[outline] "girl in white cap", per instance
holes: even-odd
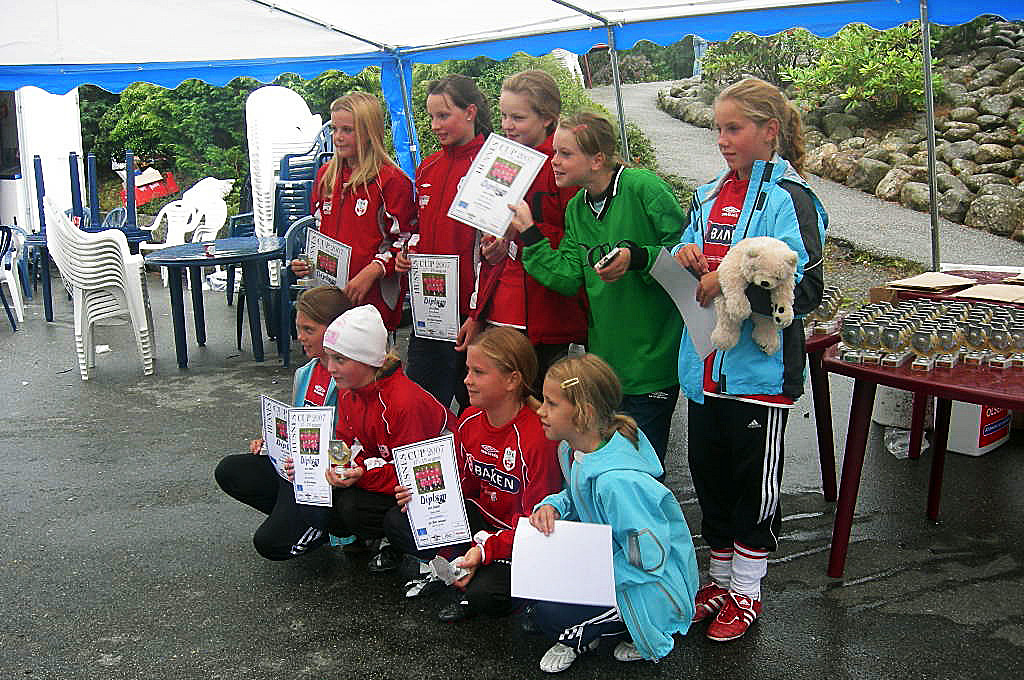
[[[391,452],[393,448],[437,437],[454,427],[456,420],[447,408],[406,376],[396,355],[388,353],[388,334],[378,310],[373,305],[364,305],[345,312],[328,327],[323,342],[327,368],[339,390],[335,438],[345,441],[353,451],[351,467],[327,471],[327,479],[335,489],[329,523],[331,534],[344,536],[352,534],[363,539],[381,539],[384,535],[382,523],[385,513],[396,504],[394,493],[397,481]],[[370,571],[390,571],[399,565],[401,554],[385,545],[370,562]]]

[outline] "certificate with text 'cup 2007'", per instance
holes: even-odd
[[[392,452],[398,482],[411,491],[412,496],[407,508],[407,514],[417,549],[422,550],[470,541],[471,534],[462,493],[460,477],[456,462],[454,435],[449,434],[414,444],[394,448]]]
[[[456,342],[460,325],[459,316],[459,255],[432,255],[410,254],[409,284],[414,334],[421,338]]]
[[[332,488],[326,478],[326,471],[329,465],[328,449],[330,440],[334,437],[334,407],[305,407],[290,409],[288,413],[288,437],[289,447],[294,465],[294,491],[296,503],[302,504],[331,507],[332,503]]]
[[[499,237],[504,236],[511,219],[510,206],[522,200],[547,158],[546,154],[508,139],[492,132],[476,156],[447,213],[448,217],[461,221],[483,232]]]
[[[288,442],[288,412],[293,407],[265,395],[261,395],[262,430],[264,444],[263,451],[268,457],[279,475],[284,479],[290,481],[283,467],[285,460],[291,455]]]
[[[312,229],[308,229],[306,236],[306,248],[305,253],[311,263],[313,279],[324,285],[332,285],[342,288],[348,283],[350,260],[352,251],[351,247]]]

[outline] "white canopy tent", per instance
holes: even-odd
[[[1017,0],[981,0],[976,4],[953,0],[833,0],[646,0],[518,0],[513,4],[491,0],[377,0],[369,4],[343,0],[178,0],[35,0],[6,6],[0,36],[0,90],[32,85],[60,94],[86,82],[116,92],[139,80],[171,87],[191,77],[219,86],[238,76],[250,76],[266,82],[287,71],[310,78],[332,68],[353,74],[371,65],[381,66],[382,88],[394,122],[396,149],[405,168],[416,165],[417,149],[409,99],[412,64],[485,56],[500,59],[520,51],[536,55],[561,47],[580,54],[601,43],[623,50],[643,39],[667,45],[691,33],[716,42],[744,29],[765,35],[800,26],[820,35],[831,35],[847,24],[860,21],[882,30],[923,16],[938,24],[958,25],[986,12],[1011,19],[1024,17],[1024,4]]]

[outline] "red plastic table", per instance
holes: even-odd
[[[942,481],[949,427],[952,400],[1019,410],[1024,408],[1024,371],[1018,368],[998,369],[960,365],[954,368],[939,368],[926,372],[911,371],[908,363],[899,368],[888,368],[843,362],[836,357],[836,347],[827,349],[821,363],[824,371],[848,376],[855,379],[828,569],[828,576],[838,578],[843,574],[862,469],[876,386],[883,385],[911,391],[916,395],[936,397],[936,425],[932,447],[932,461],[927,503],[927,517],[933,521],[938,517]]]
[[[839,333],[810,335],[806,341],[806,351],[808,358],[808,366],[815,420],[824,499],[833,503],[837,498],[837,493],[832,416],[828,375],[821,364],[825,350],[839,342],[840,338]]]

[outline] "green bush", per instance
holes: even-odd
[[[628,54],[619,59],[619,68],[621,83],[633,83],[652,82],[660,79],[649,59],[641,54]],[[593,74],[594,83],[612,83],[613,79],[611,71],[610,59],[608,64]]]
[[[812,63],[818,58],[820,50],[818,39],[804,29],[791,29],[772,36],[763,37],[749,32],[737,32],[727,41],[711,45],[705,53],[701,61],[703,80],[719,88],[726,86],[746,76],[755,76],[784,88],[792,81],[791,70]]]
[[[820,57],[812,63],[787,69],[786,74],[803,96],[821,98],[836,94],[848,102],[848,109],[858,105],[867,105],[881,119],[891,118],[906,112],[921,110],[924,105],[924,79],[920,48],[920,35],[917,21],[885,31],[877,31],[863,24],[853,24],[845,27],[833,38],[816,40],[820,48]],[[937,92],[941,91],[942,82],[940,76],[934,75],[933,84]]]
[[[680,79],[690,77],[693,71],[693,36],[688,36],[673,44],[664,47],[648,41],[641,40],[631,49],[618,51],[620,67],[620,77],[623,83],[645,82]],[[603,48],[590,52],[587,56],[593,86],[612,84],[609,51]]]

